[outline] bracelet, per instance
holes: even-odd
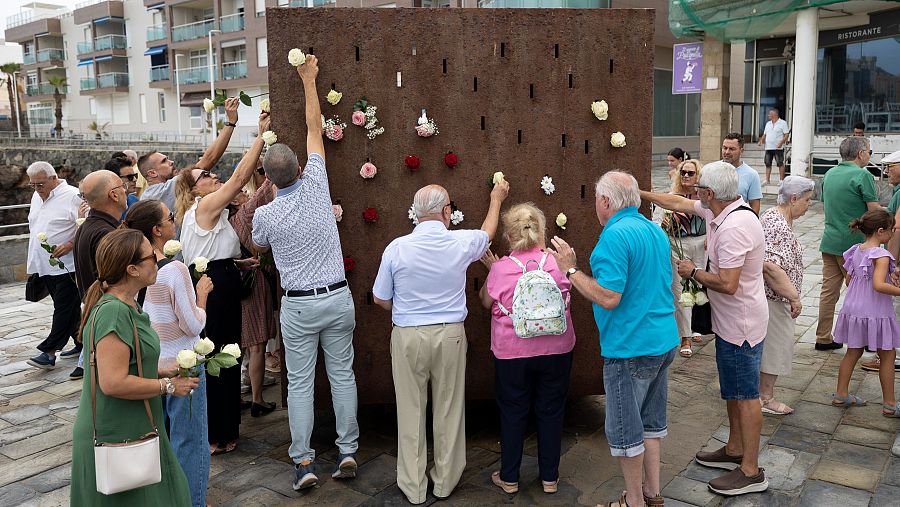
[[[236,123],[228,122],[226,121],[224,124],[224,126],[229,127],[233,127],[233,128],[237,126]]]
[[[160,396],[164,396],[165,394],[165,387],[162,379],[158,379],[158,380],[160,387]]]
[[[695,276],[699,268],[695,267],[692,271],[689,277],[689,278],[695,280],[696,282]]]

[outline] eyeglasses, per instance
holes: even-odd
[[[207,170],[203,170],[200,174],[196,179],[193,184],[192,187],[199,183],[201,179],[208,177],[211,177],[211,171]]]
[[[681,170],[680,172],[681,176],[689,176],[687,177],[694,176],[696,173],[696,171],[689,171]]]
[[[137,177],[137,173],[131,173],[133,174],[121,175],[120,174],[120,178],[124,180],[126,179],[130,181],[136,181]]]
[[[174,223],[175,221],[175,213],[172,211],[170,211],[167,218],[165,218],[163,222],[157,225],[163,225],[166,221]]]
[[[109,189],[108,192],[113,192],[116,190],[120,188],[125,188],[125,184],[121,184],[121,185],[116,186]]]
[[[37,190],[43,189],[44,186],[54,179],[56,179],[56,177],[51,177],[47,179],[49,180],[49,181],[45,183],[30,183],[28,184],[32,189]]]
[[[137,259],[134,263],[133,261],[132,265],[139,265],[144,262],[151,259],[156,259],[156,254],[157,253],[153,252],[152,253],[144,257]]]
[[[443,210],[443,208],[450,207],[452,213],[453,212],[457,210],[457,208],[455,204],[452,200],[447,204],[442,207],[442,212]]]
[[[695,184],[695,189],[699,189],[708,190],[711,188],[709,186],[697,184],[696,186]]]
[[[263,166],[259,166],[256,171],[258,175],[263,175],[265,174],[265,170]]]

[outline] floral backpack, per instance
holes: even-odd
[[[521,338],[531,338],[537,336],[562,334],[567,330],[566,311],[569,301],[568,293],[564,299],[561,291],[553,277],[543,269],[548,254],[545,252],[539,263],[534,260],[529,260],[539,265],[537,270],[528,271],[526,265],[510,254],[509,258],[521,268],[523,273],[516,284],[513,296],[512,313],[497,300],[497,305],[501,312],[511,318],[516,335]]]

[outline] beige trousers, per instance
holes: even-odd
[[[426,470],[427,460],[426,424],[427,385],[431,381],[434,443],[434,466],[430,473],[434,486],[433,494],[438,497],[448,497],[457,484],[466,465],[465,442],[465,376],[467,341],[462,323],[409,327],[394,326],[391,336],[392,371],[397,405],[398,439],[397,484],[412,504],[425,502],[427,490]]]
[[[832,330],[836,304],[840,297],[841,287],[845,280],[846,272],[843,267],[844,260],[842,256],[830,254],[822,252],[823,263],[822,272],[822,283],[820,296],[818,322],[816,330],[816,342],[822,344],[829,344],[833,342]]]

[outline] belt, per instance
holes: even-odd
[[[325,294],[343,287],[347,286],[347,281],[344,280],[328,286],[305,290],[287,290],[286,293],[287,297],[301,297]]]

